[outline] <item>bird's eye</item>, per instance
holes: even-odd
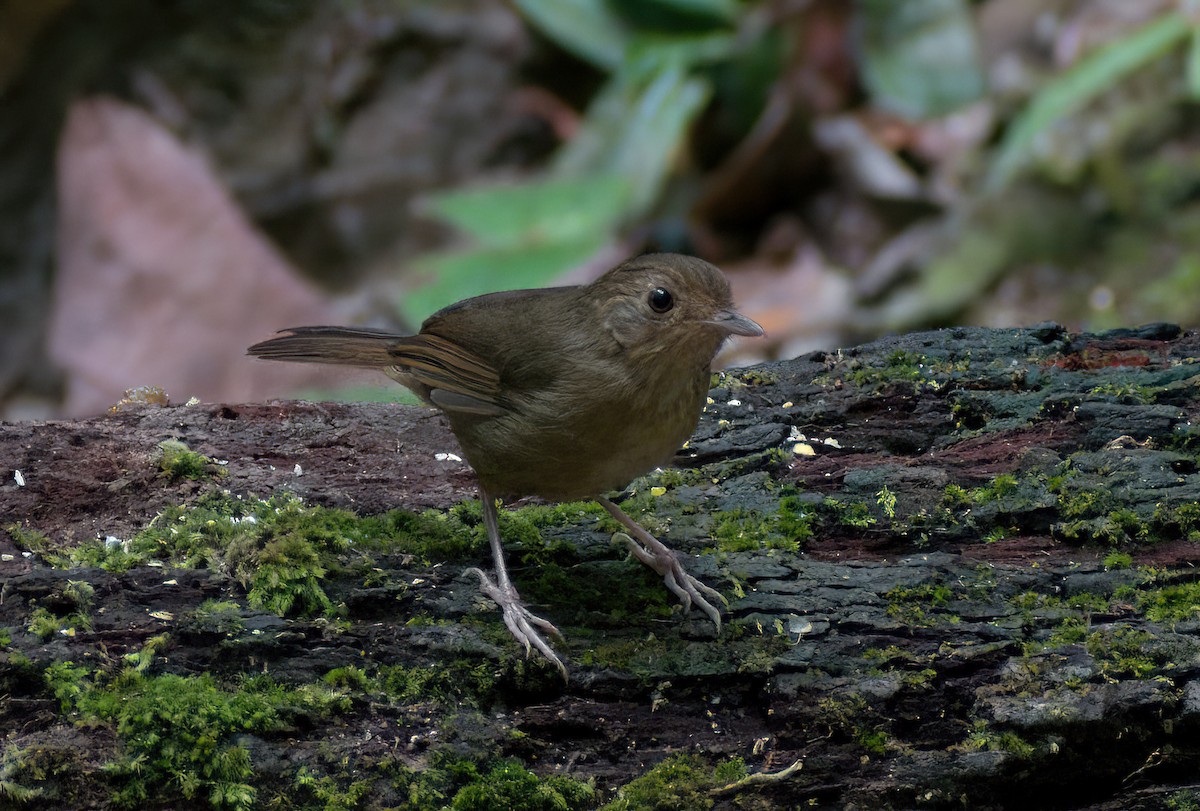
[[[657,313],[664,313],[670,310],[674,303],[672,294],[664,288],[658,287],[649,292],[648,303],[651,309]]]

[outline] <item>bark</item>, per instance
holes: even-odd
[[[454,758],[485,771],[505,756],[538,775],[595,780],[594,806],[622,795],[631,807],[692,808],[1158,808],[1191,800],[1200,738],[1200,589],[1193,571],[1200,552],[1195,379],[1200,334],[1165,325],[1088,336],[1047,325],[1023,330],[947,329],[721,374],[699,429],[673,470],[635,482],[624,495],[627,510],[687,558],[688,569],[731,599],[720,635],[696,611],[681,619],[658,582],[609,541],[615,527],[583,504],[556,510],[519,503],[503,523],[516,584],[536,610],[563,629],[571,681],[519,651],[465,569],[489,564],[478,521],[471,476],[438,414],[403,406],[293,403],[143,407],[88,421],[5,424],[0,431],[2,594],[0,668],[7,753],[0,767],[0,794],[31,788],[70,807],[104,807],[136,778],[109,769],[142,740],[84,702],[53,692],[55,663],[85,664],[109,690],[123,670],[132,679],[211,673],[232,694],[248,675],[266,672],[283,686],[324,682],[343,702],[323,713],[298,708],[284,724],[218,738],[249,753],[257,801],[325,808],[352,796],[359,807],[472,807],[453,778],[428,776]],[[269,551],[230,548],[183,569],[171,553],[123,571],[49,566],[100,537],[113,548],[182,514],[154,517],[176,505],[206,505],[223,490],[250,502],[289,491],[308,503],[373,516],[393,511],[385,540],[332,541],[313,530],[329,604],[271,611],[253,593]],[[202,776],[192,800],[176,783],[150,781],[145,807],[231,806]],[[171,438],[214,460],[196,481],[164,474],[159,443]],[[42,638],[28,630],[38,609],[62,619],[81,607],[68,582],[91,584],[90,620]],[[658,806],[624,785],[680,752],[690,780],[664,781]],[[215,598],[236,603],[235,622],[215,630],[197,623],[202,602]],[[395,528],[448,526],[442,560]],[[720,790],[734,772],[710,769],[736,756],[754,773],[793,772]],[[387,673],[422,674],[428,681],[384,684]]]

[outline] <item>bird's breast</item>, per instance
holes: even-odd
[[[474,419],[451,416],[451,426],[484,487],[497,495],[518,496],[534,495],[557,501],[587,499],[625,486],[630,480],[668,462],[695,428],[707,392],[708,372],[693,369],[664,374],[599,376],[587,382],[587,391],[551,387],[511,398],[509,413],[499,417]]]

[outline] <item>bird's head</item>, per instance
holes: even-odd
[[[656,356],[666,352],[705,355],[709,361],[727,338],[734,335],[756,337],[764,335],[763,327],[735,310],[728,280],[719,269],[704,260],[677,254],[647,254],[630,260],[609,271],[590,285],[588,291],[601,307],[603,323],[620,346],[634,355]]]

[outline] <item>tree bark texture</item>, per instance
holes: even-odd
[[[105,418],[0,426],[0,574],[0,693],[6,749],[0,779],[13,802],[102,808],[139,779],[127,765],[146,730],[80,697],[82,691],[149,690],[154,678],[212,679],[229,696],[257,673],[289,688],[319,684],[338,699],[319,713],[299,708],[272,726],[213,729],[218,751],[245,751],[257,804],[333,808],[332,793],[366,807],[472,807],[453,779],[420,784],[421,776],[448,763],[515,764],[542,779],[561,774],[593,783],[586,807],[847,808],[1159,808],[1191,801],[1200,746],[1200,491],[1197,389],[1200,334],[1165,325],[1090,335],[1046,325],[1023,330],[944,329],[717,375],[701,425],[672,469],[634,482],[618,500],[730,600],[721,634],[696,612],[681,618],[660,583],[611,541],[616,527],[592,505],[507,504],[502,523],[515,582],[533,608],[563,629],[570,682],[536,659],[526,661],[464,569],[488,564],[471,475],[438,413],[407,406],[290,403],[129,407]],[[196,509],[274,498],[277,512],[298,515],[289,532],[234,542],[189,524],[188,551],[164,531]],[[141,773],[145,807],[236,807],[217,774],[182,765],[183,783],[152,759]],[[657,806],[628,785],[665,761],[688,766],[689,786],[663,781]],[[209,458],[191,478],[164,460],[166,439]],[[739,757],[753,776],[800,765],[776,779],[722,780],[719,765]],[[385,518],[358,533],[355,517],[314,506]],[[268,571],[297,586],[283,600]],[[63,662],[87,669],[88,678],[69,676]],[[212,622],[213,604],[224,604],[225,624]],[[440,547],[421,541],[442,526]]]

